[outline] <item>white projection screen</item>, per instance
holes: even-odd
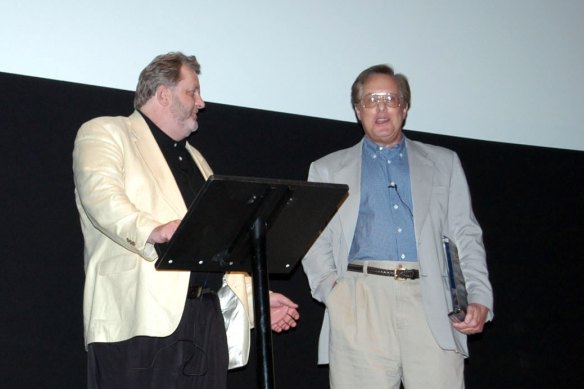
[[[202,64],[202,97],[211,102],[346,121],[355,121],[349,101],[350,85],[361,70],[373,64],[387,63],[410,78],[413,98],[406,128],[418,131],[495,141],[584,151],[584,70],[584,0],[415,0],[401,1],[379,0],[250,0],[242,2],[219,0],[210,1],[180,0],[155,1],[145,0],[63,0],[51,2],[43,0],[4,0],[1,8],[0,41],[0,72],[11,73],[128,90],[134,89],[139,71],[157,54],[177,50],[196,55]]]

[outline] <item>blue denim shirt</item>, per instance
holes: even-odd
[[[413,206],[407,154],[404,135],[401,141],[391,148],[378,145],[366,137],[363,143],[360,193],[361,193],[359,212],[355,233],[349,254],[349,261],[358,259],[363,260],[417,261],[417,254],[413,216]]]

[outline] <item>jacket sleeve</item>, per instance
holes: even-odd
[[[462,269],[465,279],[469,303],[477,303],[487,307],[489,311],[488,321],[493,318],[493,299],[492,288],[489,280],[486,259],[486,254],[482,237],[482,231],[472,209],[471,198],[466,178],[458,156],[454,154],[452,161],[452,168],[447,219],[449,231],[457,245]]]
[[[75,140],[73,155],[73,168],[76,191],[79,205],[93,226],[113,241],[130,251],[134,252],[149,260],[156,260],[156,254],[152,244],[146,242],[153,229],[162,223],[154,218],[150,213],[138,209],[128,196],[125,189],[126,185],[125,154],[129,146],[124,129],[126,118],[100,118],[85,123],[80,129]]]
[[[334,286],[337,279],[337,273],[334,259],[333,246],[334,242],[333,233],[333,226],[338,222],[338,214],[336,214],[309,250],[302,261],[303,268],[307,276],[312,296],[319,301],[324,302]],[[326,173],[320,169],[314,163],[310,166],[308,181],[317,182],[327,182]]]

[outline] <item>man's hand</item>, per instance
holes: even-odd
[[[152,244],[161,243],[165,243],[169,241],[172,237],[180,224],[181,220],[176,220],[160,225],[153,230],[148,238],[147,242]]]
[[[300,316],[297,310],[298,305],[280,293],[271,292],[269,296],[270,302],[270,308],[271,326],[272,330],[278,333],[289,330],[291,328],[295,327]]]
[[[478,333],[482,332],[489,310],[488,308],[482,305],[473,303],[468,305],[467,310],[464,321],[459,323],[452,323],[453,327],[463,334],[469,335]]]

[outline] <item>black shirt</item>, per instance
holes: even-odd
[[[198,167],[186,147],[187,140],[176,141],[171,138],[165,133],[145,115],[140,112],[148,125],[174,177],[183,199],[187,208],[192,203],[205,181]],[[202,285],[207,288],[218,290],[222,282],[222,273],[191,272],[190,285]]]

